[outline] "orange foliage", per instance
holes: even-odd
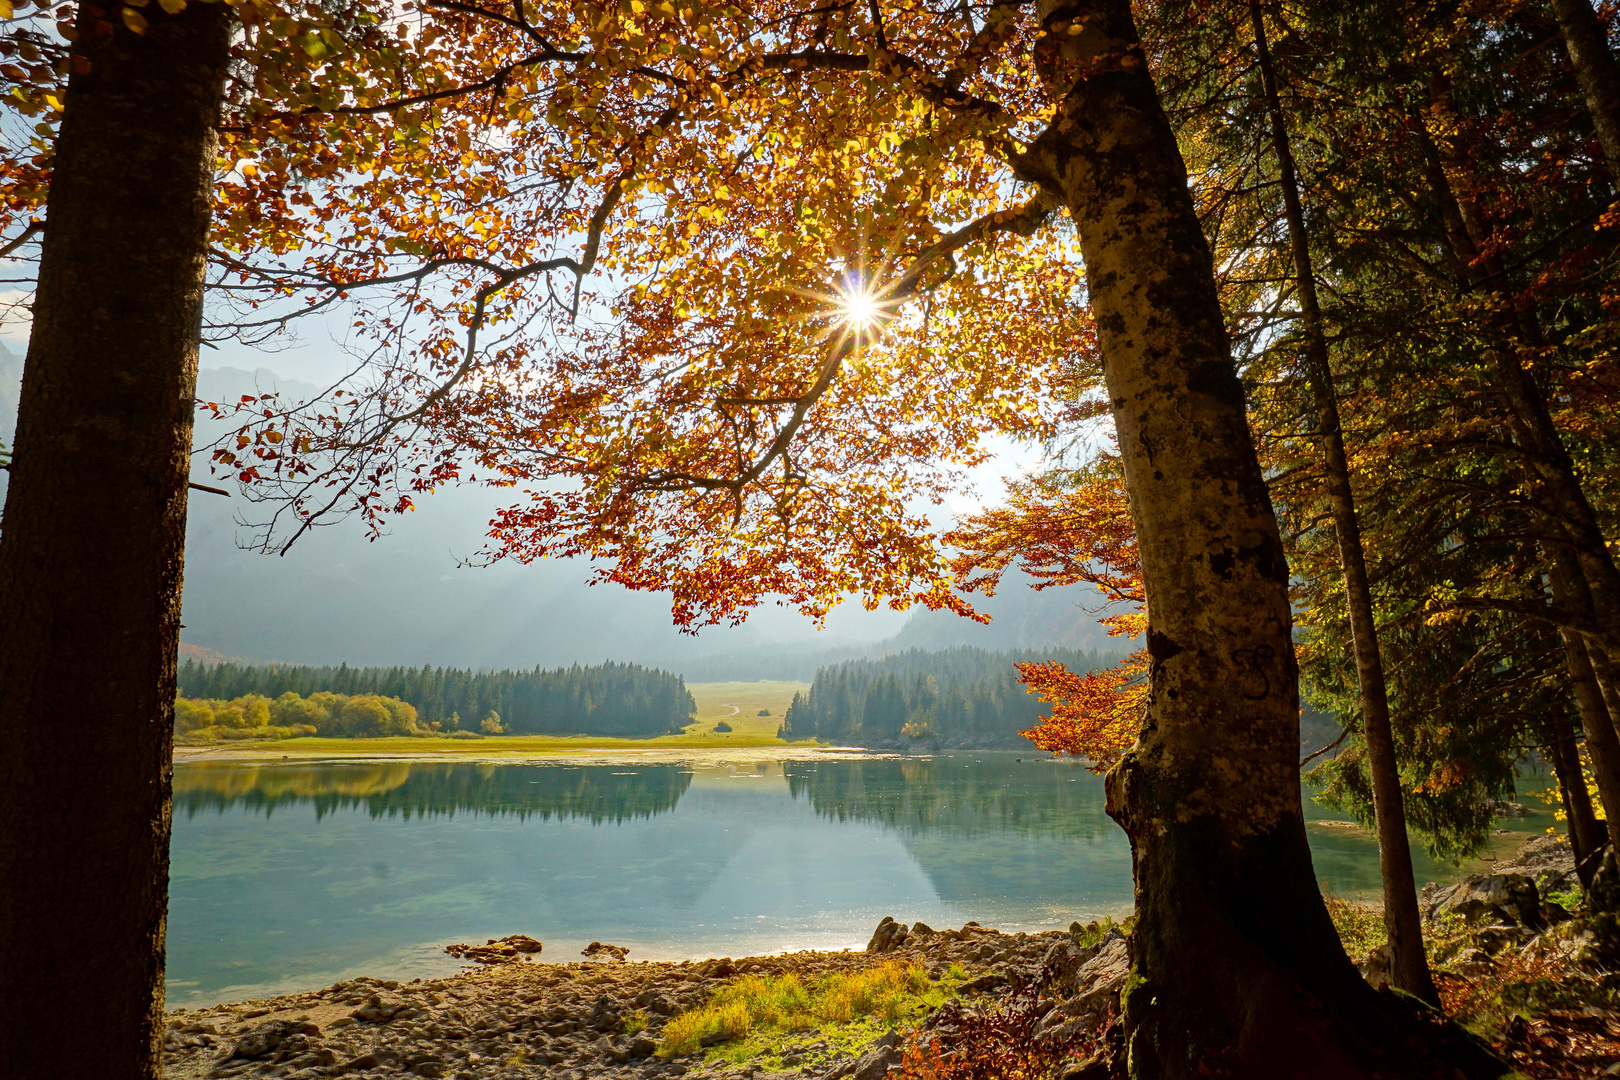
[[[1041,749],[1049,752],[1082,755],[1090,759],[1094,771],[1104,771],[1118,761],[1135,740],[1147,699],[1148,686],[1144,678],[1148,664],[1146,652],[1140,649],[1114,668],[1080,675],[1058,662],[1016,664],[1022,681],[1030,693],[1038,694],[1041,702],[1055,705],[1052,715],[1033,728],[1020,733]]]
[[[1037,579],[1036,588],[1079,583],[1095,584],[1108,600],[1133,605],[1134,609],[1103,618],[1113,636],[1136,637],[1146,629],[1145,601],[1134,528],[1118,462],[1106,457],[1090,469],[1078,474],[1052,474],[1009,485],[1008,505],[976,515],[944,538],[960,550],[951,567],[966,587],[992,594],[1002,573],[1013,564]],[[1044,751],[1087,756],[1096,772],[1109,769],[1134,742],[1147,701],[1147,655],[1140,649],[1112,669],[1079,675],[1057,662],[1016,664],[1023,684],[1054,709],[1039,725],[1021,733]]]
[[[1000,576],[1013,562],[1038,581],[1036,588],[1091,582],[1111,600],[1145,603],[1133,521],[1118,464],[1110,457],[1082,474],[1052,474],[1009,484],[1007,505],[976,515],[943,539],[961,550],[951,567],[968,588],[993,594]]]

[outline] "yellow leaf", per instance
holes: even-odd
[[[164,11],[171,15],[177,15],[186,8],[186,0],[159,0],[160,5]]]
[[[13,16],[13,6],[10,0],[0,0],[0,19],[11,19]]]
[[[136,8],[143,8],[149,4],[150,0],[127,0],[127,5]]]
[[[121,13],[124,24],[133,32],[137,34],[144,34],[148,25],[146,21],[139,11],[131,7],[125,6]]]

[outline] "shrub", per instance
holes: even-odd
[[[229,701],[176,698],[175,733],[197,738],[285,738],[317,734],[330,737],[352,737],[424,734],[413,706],[399,699],[370,695],[345,696],[321,691],[304,699],[289,691],[273,701],[255,693]]]
[[[907,1041],[900,1068],[890,1073],[899,1080],[1041,1080],[1056,1075],[1060,1066],[1078,1059],[1096,1059],[1097,1071],[1086,1070],[1084,1076],[1122,1077],[1123,1038],[1112,1014],[1096,1032],[1078,1031],[1062,1039],[1051,1033],[1037,1040],[1034,1031],[1053,1006],[1052,991],[1061,983],[1057,967],[1048,964],[1033,981],[1015,983],[1012,993],[992,1006],[966,1007],[960,999],[947,1002],[930,1020],[926,1030],[913,1032]]]
[[[729,733],[733,731],[733,728],[726,721],[720,721],[713,729],[714,732],[719,733]]]
[[[213,726],[215,721],[214,711],[207,701],[197,701],[181,698],[175,702],[175,729],[177,733],[188,733]]]

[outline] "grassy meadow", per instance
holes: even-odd
[[[787,745],[775,735],[794,693],[808,689],[807,683],[783,681],[688,683],[696,708],[693,722],[680,734],[648,739],[578,736],[503,735],[474,738],[417,737],[328,738],[309,736],[277,740],[243,740],[185,748],[189,750],[244,752],[260,757],[270,750],[289,757],[432,755],[462,757],[537,756],[598,751],[685,749],[689,748],[740,749]],[[731,732],[718,732],[713,729],[723,721],[731,726]],[[757,715],[767,709],[769,716]]]

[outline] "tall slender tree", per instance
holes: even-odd
[[[1361,722],[1367,748],[1379,845],[1385,923],[1391,952],[1391,983],[1435,1005],[1439,1000],[1426,957],[1401,784],[1372,595],[1323,318],[1316,285],[1316,273],[1286,117],[1268,39],[1265,16],[1259,0],[1249,0],[1250,24],[1276,164],[1299,307],[1305,373],[1314,397],[1320,426],[1318,435],[1343,577],[1359,691]]]
[[[1588,0],[1550,0],[1567,52],[1580,84],[1611,177],[1620,183],[1620,69],[1608,45],[1608,31]]]

